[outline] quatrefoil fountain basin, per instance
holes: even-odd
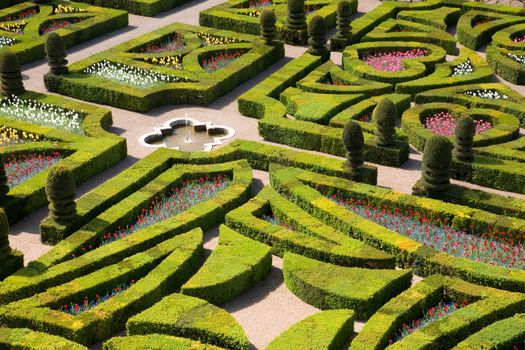
[[[139,142],[146,147],[165,147],[188,152],[201,151],[210,151],[214,148],[222,144],[224,140],[231,138],[235,135],[235,130],[231,127],[220,125],[215,125],[210,122],[201,122],[195,119],[185,117],[168,120],[163,126],[159,127],[153,128],[153,132],[143,135],[139,138]]]

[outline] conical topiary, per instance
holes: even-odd
[[[462,161],[469,162],[473,161],[474,157],[473,148],[473,141],[475,134],[475,125],[474,121],[471,117],[467,116],[463,116],[458,119],[455,130],[455,135],[454,152],[457,159]]]
[[[376,136],[375,141],[378,145],[383,146],[389,146],[395,143],[395,126],[397,118],[397,109],[395,105],[391,100],[387,98],[383,98],[377,105],[374,109],[372,114],[372,118],[375,122],[375,134]]]
[[[11,250],[9,242],[9,226],[7,217],[3,210],[0,210],[0,261],[4,259],[10,255],[11,254]]]
[[[64,223],[73,218],[76,214],[76,202],[75,204],[76,188],[75,181],[72,173],[67,167],[60,165],[56,165],[49,170],[45,190],[49,203],[50,216],[58,222]]]
[[[426,141],[423,154],[422,177],[415,186],[414,191],[417,194],[421,194],[430,196],[437,195],[449,189],[451,185],[450,182],[450,170],[452,158],[452,144],[447,137],[438,135],[432,136]]]
[[[343,136],[342,140],[346,153],[347,162],[354,170],[360,166],[363,165],[364,161],[363,149],[364,147],[364,138],[363,133],[361,127],[357,122],[353,121],[349,121],[345,126],[343,130]]]
[[[0,92],[3,96],[22,95],[25,91],[23,84],[22,77],[18,57],[14,53],[9,50],[5,50],[4,52],[0,53]]]
[[[352,3],[348,0],[340,0],[338,4],[336,23],[337,31],[330,41],[331,51],[341,51],[347,46],[351,43],[352,34],[350,25],[352,12]]]
[[[307,52],[313,55],[321,56],[329,54],[329,52],[325,45],[326,45],[326,34],[327,32],[326,23],[323,17],[316,15],[311,20],[308,26],[308,33],[309,37],[308,41],[309,47]]]
[[[307,28],[306,20],[305,7],[305,0],[287,0],[287,8],[288,12],[287,17],[287,25],[289,29],[296,30],[303,30]]]
[[[271,9],[264,9],[261,13],[259,18],[260,22],[260,30],[261,36],[265,39],[265,43],[268,45],[272,43],[277,37],[276,17],[274,11]]]
[[[57,75],[64,75],[69,73],[67,65],[68,64],[66,50],[64,42],[61,36],[54,32],[49,34],[45,43],[45,48],[46,58],[50,67],[50,73]]]
[[[8,180],[7,175],[5,169],[5,164],[2,162],[0,162],[0,198],[4,197],[9,191]]]

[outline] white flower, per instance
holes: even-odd
[[[11,46],[15,44],[15,40],[11,38],[4,36],[0,36],[0,48],[5,48],[3,47]]]
[[[509,53],[508,52],[507,56],[513,59],[519,63],[524,64],[525,64],[525,56],[521,55],[517,55]]]
[[[466,61],[454,67],[453,68],[452,77],[466,75],[470,74],[474,72],[474,68],[469,60]]]
[[[467,95],[484,99],[508,99],[508,96],[504,94],[499,93],[497,90],[493,89],[480,89],[476,90],[473,90],[467,91],[463,94]]]

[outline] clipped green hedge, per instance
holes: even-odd
[[[108,131],[112,124],[112,116],[109,110],[60,97],[32,92],[27,92],[19,98],[26,100],[33,100],[40,103],[45,103],[80,112],[85,115],[82,123],[83,135],[75,134],[65,131],[21,121],[0,115],[0,123],[11,128],[43,137],[46,141],[34,142],[8,147],[3,147],[0,151],[0,159],[15,154],[51,153],[57,151],[66,157],[59,163],[70,168],[78,185],[109,168],[125,157],[127,153],[126,140]],[[0,205],[5,210],[10,222],[15,222],[32,212],[48,203],[44,190],[47,171],[43,171],[11,189]]]
[[[441,30],[446,31],[448,27],[456,24],[461,14],[461,9],[454,7],[450,7],[444,6],[436,9],[430,10],[406,10],[400,11],[397,15],[397,19],[419,23],[434,27]]]
[[[225,29],[248,34],[259,35],[259,19],[260,9],[250,8],[250,1],[246,0],[228,0],[228,1],[204,10],[199,13],[199,24],[203,26]],[[276,15],[276,24],[279,37],[287,43],[292,45],[301,44],[306,44],[307,36],[306,30],[301,31],[288,28],[286,24],[287,20],[287,5],[286,1],[279,1],[271,4],[268,8],[273,9]],[[328,28],[334,27],[336,23],[337,0],[316,0],[307,2],[307,6],[317,6],[307,17],[307,24],[313,16],[320,15],[325,21]],[[358,2],[357,0],[351,0],[352,13],[356,13]]]
[[[449,62],[437,64],[433,73],[427,76],[411,81],[403,82],[396,85],[396,94],[411,94],[413,98],[415,94],[434,89],[467,84],[492,83],[492,70],[484,59],[475,52],[466,48],[461,48],[459,57],[454,60]],[[469,74],[453,76],[455,67],[468,61],[475,71]]]
[[[525,85],[525,65],[508,56],[510,55],[525,56],[525,50],[520,50],[512,51],[501,48],[491,44],[486,51],[486,58],[491,67],[495,72],[506,80],[514,84],[521,85]]]
[[[66,76],[45,76],[54,87],[55,92],[85,100],[140,112],[144,112],[159,106],[170,104],[208,104],[230,91],[241,83],[251,78],[279,59],[284,55],[283,43],[275,42],[270,46],[264,44],[264,40],[250,35],[178,23],[174,23],[133,39],[70,65],[70,74]],[[84,70],[95,64],[109,59],[112,62],[135,67],[177,78],[179,82],[168,82],[146,88],[139,88],[113,82],[104,78],[84,73]],[[184,70],[178,70],[146,62],[145,57],[160,59],[167,54],[145,54],[140,51],[143,46],[161,42],[175,33],[183,35],[187,48],[182,62]],[[228,65],[212,73],[205,71],[200,62],[215,53],[238,50],[247,51]],[[233,42],[221,45],[201,46],[202,42],[197,33],[219,38]]]
[[[397,331],[410,322],[421,317],[423,312],[436,305],[443,299],[462,301],[467,301],[469,304],[440,319],[433,322],[407,336],[401,340],[390,345],[390,349],[449,349],[473,333],[499,319],[511,316],[525,309],[525,299],[523,294],[504,291],[472,284],[456,278],[434,275],[420,282],[387,303],[367,322],[362,330],[351,343],[349,350],[378,350],[387,347]]]
[[[197,298],[175,293],[166,297],[152,307],[136,315],[128,320],[126,327],[128,335],[142,335],[154,333],[184,337],[223,347],[234,350],[248,350],[250,344],[242,328],[232,316],[224,310]]]
[[[312,350],[335,350],[342,349],[343,347],[353,334],[353,328],[354,314],[352,310],[343,310],[329,310],[320,312],[308,317],[294,325],[282,333],[269,344],[266,350],[287,350],[291,349]]]
[[[489,228],[500,231],[511,232],[519,237],[525,232],[525,221],[521,219],[506,217],[478,209],[447,203],[437,200],[404,194],[391,190],[309,172],[291,168],[283,168],[271,173],[272,186],[278,191],[320,220],[331,226],[373,246],[394,255],[399,266],[417,266],[423,275],[439,273],[460,277],[471,282],[509,290],[522,291],[525,285],[525,271],[489,265],[464,258],[457,258],[445,253],[436,251],[418,242],[365,219],[347,210],[327,197],[335,194],[347,198],[361,199],[374,204],[402,210],[424,211],[429,219],[438,218],[447,221],[452,228],[464,231],[477,231],[486,232]]]
[[[151,334],[149,335],[142,335],[122,337],[115,337],[107,341],[103,345],[103,350],[225,350],[224,348],[202,343],[199,341],[183,338],[157,334]]]
[[[32,17],[24,20],[27,24],[22,35],[6,31],[3,31],[2,35],[16,40],[15,44],[9,47],[10,50],[17,54],[21,64],[29,63],[42,58],[45,56],[44,47],[47,35],[40,35],[39,31],[42,25],[49,21],[67,19],[81,20],[64,28],[53,31],[63,38],[66,47],[70,47],[127,26],[128,24],[128,14],[124,11],[91,6],[83,4],[60,0],[54,0],[47,4],[36,4],[30,1],[22,2],[15,6],[0,10],[0,17],[6,16],[30,9],[39,6],[40,10],[39,13]],[[63,5],[83,9],[84,12],[65,14],[53,14],[54,7],[58,5]],[[0,51],[6,50],[3,47]]]
[[[509,142],[483,147],[476,148],[474,151],[478,154],[502,159],[506,159],[524,163],[525,161],[525,137],[521,137],[517,139]]]
[[[179,287],[197,270],[203,259],[203,235],[200,229],[194,230],[167,240],[146,251],[135,254],[119,262],[100,269],[92,273],[75,279],[62,285],[58,285],[38,294],[0,307],[0,322],[11,327],[20,327],[27,326],[37,330],[50,332],[85,345],[90,345],[105,340],[124,328],[127,318],[153,305],[164,296],[175,291]],[[85,296],[93,298],[97,295],[101,295],[124,283],[128,283],[136,281],[130,288],[91,309],[74,316],[59,310],[62,305],[73,303],[81,304]]]
[[[284,278],[287,288],[305,302],[321,309],[352,309],[355,313],[355,317],[359,319],[367,319],[386,302],[404,290],[410,287],[412,276],[411,270],[379,270],[343,267],[322,262],[288,252],[284,254],[283,270]]]
[[[407,42],[401,41],[375,41],[373,42],[364,42],[347,47],[343,53],[343,62],[344,70],[350,72],[359,77],[381,82],[389,83],[393,85],[423,77],[434,71],[434,66],[438,63],[444,62],[446,57],[446,52],[443,48],[431,44],[412,41]],[[395,72],[380,71],[367,64],[361,59],[363,55],[370,52],[377,53],[388,52],[393,50],[400,51],[414,49],[423,49],[427,50],[428,54],[418,58],[404,60],[405,69],[403,71]]]
[[[199,271],[181,287],[181,293],[203,299],[215,305],[219,305],[230,301],[266,277],[272,266],[271,249],[265,245],[247,238],[225,226],[221,225],[219,231],[219,245],[213,251]]]
[[[525,50],[525,43],[521,42],[516,42],[513,40],[517,37],[523,36],[525,33],[525,24],[516,24],[518,25],[511,26],[501,30],[494,34],[492,38],[492,44],[499,47],[509,50]]]
[[[271,246],[272,253],[282,257],[288,251],[303,255],[311,258],[345,266],[354,266],[370,268],[393,268],[395,262],[392,256],[369,246],[348,236],[346,233],[338,231],[324,224],[291,202],[269,187],[265,187],[259,194],[244,205],[226,214],[226,224],[242,234]],[[269,216],[276,215],[287,223],[288,228],[272,224],[263,218]]]
[[[43,349],[52,350],[87,350],[87,348],[81,345],[60,337],[41,332],[34,331],[26,328],[0,328],[0,345],[2,349],[11,350],[39,350]]]
[[[144,16],[153,16],[188,2],[188,0],[75,0],[77,1],[92,4],[98,6],[105,7],[122,9],[134,14]]]

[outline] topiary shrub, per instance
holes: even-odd
[[[473,148],[473,141],[475,134],[475,125],[474,121],[471,117],[467,116],[461,116],[457,121],[455,132],[454,154],[457,159],[462,161],[469,162],[473,161],[474,157]]]
[[[9,191],[8,180],[7,175],[5,169],[5,165],[2,161],[0,164],[0,198],[4,197]]]
[[[22,76],[19,62],[18,58],[14,53],[9,50],[0,53],[0,92],[3,96],[22,95],[25,91],[22,80]]]
[[[72,219],[76,214],[76,205],[75,201],[76,191],[76,184],[72,173],[67,167],[60,165],[56,165],[50,169],[47,178],[45,190],[49,203],[50,216],[59,223],[64,223]]]
[[[266,44],[269,45],[277,38],[276,15],[272,9],[265,9],[261,12],[260,19],[260,30],[261,34],[264,39]]]
[[[342,141],[346,152],[347,164],[351,167],[353,171],[364,164],[364,157],[363,153],[364,143],[364,138],[363,133],[361,127],[357,122],[353,121],[349,121],[345,126],[343,130],[343,137]]]
[[[7,217],[4,211],[0,209],[0,281],[14,272],[23,267],[23,255],[19,251],[11,249],[9,242],[9,225]]]
[[[287,25],[289,29],[296,30],[303,30],[307,28],[306,20],[305,7],[305,0],[287,0],[287,11],[288,9],[287,18]]]
[[[351,43],[352,35],[350,21],[351,23],[352,5],[349,0],[342,0],[338,3],[336,23],[337,31],[332,38],[330,42],[331,51],[341,51],[347,46]]]
[[[450,188],[450,170],[452,158],[452,144],[446,136],[434,135],[426,141],[423,154],[422,175],[421,179],[416,184],[413,190],[414,194],[423,195],[431,197],[435,197],[438,196]]]
[[[67,65],[68,64],[65,44],[61,36],[54,32],[49,34],[45,43],[45,48],[46,58],[48,62],[50,69],[50,73],[56,75],[64,75],[69,73]]]
[[[329,55],[329,52],[325,45],[326,45],[326,34],[327,32],[326,23],[323,17],[317,15],[313,17],[308,26],[308,33],[309,37],[308,41],[309,47],[307,50],[307,52],[313,55],[320,56],[325,56]]]
[[[375,122],[375,134],[376,136],[375,141],[378,145],[383,146],[389,146],[395,144],[395,128],[398,112],[395,104],[391,100],[387,98],[383,98],[377,105],[374,109],[372,114],[372,118]]]
[[[0,261],[1,261],[11,254],[11,250],[9,242],[9,226],[7,217],[4,211],[0,209]]]

